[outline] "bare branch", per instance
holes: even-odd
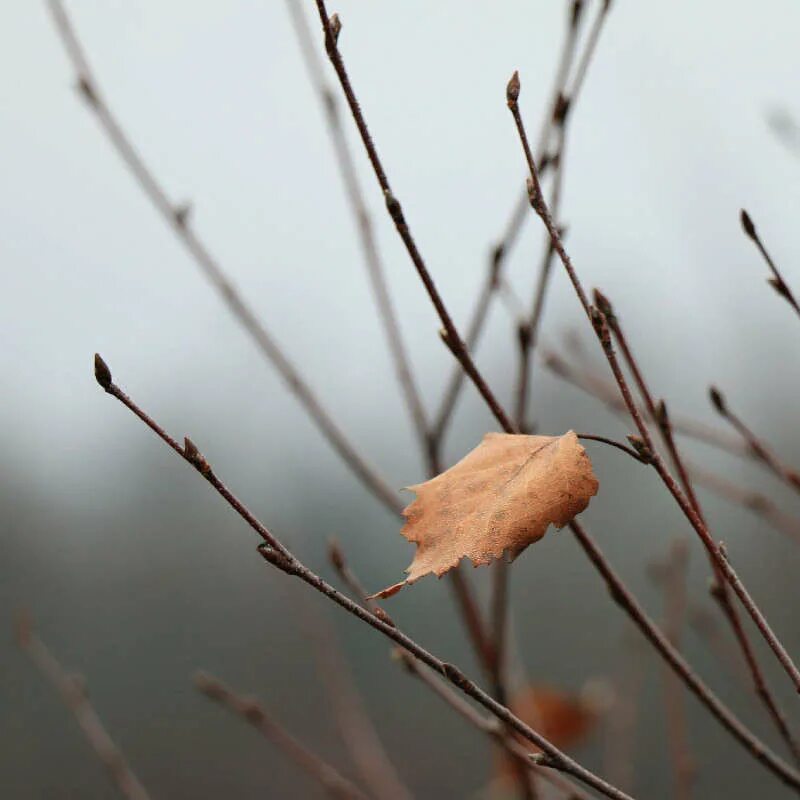
[[[630,800],[628,795],[611,785],[564,753],[498,702],[471,680],[457,667],[436,657],[394,626],[341,593],[297,559],[218,477],[209,463],[193,444],[182,447],[111,380],[105,380],[100,384],[104,390],[118,400],[151,429],[172,450],[195,468],[262,540],[257,552],[269,563],[286,574],[298,578],[360,620],[381,633],[421,661],[489,711],[505,725],[540,749],[549,759],[547,765],[571,775],[608,797],[618,800]],[[800,786],[800,776],[787,773],[783,778]],[[107,367],[105,371],[110,379],[111,374]]]
[[[332,766],[314,753],[271,718],[255,698],[238,695],[218,679],[202,670],[194,675],[194,684],[196,689],[247,722],[306,773],[320,783],[330,797],[340,800],[367,800],[367,796],[349,780],[344,777]]]
[[[350,209],[355,220],[368,274],[399,384],[424,454],[429,445],[429,436],[426,416],[401,335],[399,325],[386,281],[385,270],[374,233],[372,219],[365,202],[340,117],[338,100],[324,78],[301,5],[299,0],[287,0],[287,5],[311,82],[322,107]]]
[[[33,629],[31,619],[27,613],[20,613],[16,621],[16,640],[18,645],[29,657],[35,666],[60,694],[64,703],[72,714],[121,795],[129,800],[149,800],[150,795],[133,772],[122,753],[111,738],[88,698],[85,682],[80,677],[68,674]]]
[[[120,157],[131,171],[145,194],[165,220],[227,306],[234,317],[252,338],[261,352],[274,367],[332,447],[372,494],[394,513],[400,514],[402,503],[397,493],[355,447],[322,405],[305,380],[234,286],[226,273],[188,222],[183,208],[176,207],[145,163],[102,97],[71,23],[60,0],[48,0],[49,8],[78,77],[78,85],[82,95]]]

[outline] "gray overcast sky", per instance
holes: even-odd
[[[607,288],[653,345],[665,346],[659,326],[672,326],[660,361],[665,370],[682,358],[687,379],[733,381],[738,373],[725,348],[744,347],[757,374],[768,335],[791,325],[764,290],[759,266],[737,229],[738,206],[746,204],[786,265],[799,262],[800,244],[790,213],[800,202],[800,164],[768,133],[764,113],[775,103],[797,110],[799,8],[795,2],[620,3],[616,3],[573,123],[566,193],[571,249],[585,280]],[[192,199],[196,227],[319,390],[350,424],[375,413],[395,391],[316,99],[311,94],[283,2],[261,2],[70,2],[69,8],[108,99],[175,200]],[[2,238],[2,400],[9,437],[24,436],[56,458],[72,459],[75,443],[95,426],[101,402],[88,376],[89,356],[99,348],[126,384],[147,392],[178,375],[214,402],[207,416],[252,414],[267,399],[285,430],[305,425],[272,372],[256,363],[254,351],[125,172],[71,87],[72,75],[43,3],[7,2],[0,5],[0,43],[6,67],[0,74],[0,209],[7,233]],[[486,249],[502,228],[523,172],[521,157],[504,100],[504,84],[515,67],[523,78],[522,108],[533,130],[539,119],[562,31],[562,3],[340,3],[342,48],[394,185],[455,318],[463,321],[483,274]],[[433,338],[438,323],[383,214],[373,177],[363,169],[403,326],[429,398],[449,357]],[[576,303],[559,275],[546,322],[549,335],[579,321]],[[756,343],[709,335],[715,324],[756,315],[762,334]],[[529,292],[537,226],[532,225],[511,269],[522,294]],[[508,334],[501,314],[494,316],[497,343]],[[248,366],[253,394],[241,391]]]

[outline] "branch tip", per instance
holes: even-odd
[[[757,235],[755,225],[746,210],[741,209],[740,214],[740,219],[741,225],[746,235],[754,241],[757,241]]]
[[[720,414],[724,416],[727,414],[727,409],[724,397],[720,390],[716,387],[712,385],[709,389],[709,398],[716,411]]]
[[[94,358],[94,372],[97,383],[106,391],[109,391],[112,384],[112,374],[108,366],[99,354],[95,353]]]
[[[570,26],[574,31],[578,26],[583,9],[583,0],[573,0],[570,17]]]
[[[506,92],[507,105],[512,109],[516,107],[521,87],[519,73],[516,69],[507,83]]]
[[[603,315],[609,320],[615,319],[613,307],[609,299],[598,289],[594,287],[593,294],[594,303]]]

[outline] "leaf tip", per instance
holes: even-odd
[[[408,584],[408,579],[394,584],[367,597],[367,600],[387,599],[393,596],[403,589]]]

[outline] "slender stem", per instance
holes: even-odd
[[[120,157],[130,169],[145,194],[165,220],[228,307],[233,316],[252,338],[261,352],[271,363],[332,447],[372,494],[393,512],[400,513],[402,503],[397,493],[355,447],[322,405],[308,384],[282,350],[252,309],[234,287],[226,273],[191,227],[185,211],[174,206],[104,101],[61,0],[47,0],[57,28],[77,75],[81,93]]]
[[[350,754],[351,760],[357,769],[364,785],[376,800],[412,800],[412,794],[403,782],[379,735],[365,707],[364,701],[355,683],[343,651],[328,620],[324,614],[311,608],[306,592],[302,592],[302,598],[306,601],[302,609],[308,633],[316,658],[319,680],[326,688],[326,694],[332,704],[342,740]]]
[[[176,453],[195,468],[262,540],[257,552],[270,564],[286,574],[298,578],[354,616],[402,647],[489,711],[505,725],[540,749],[547,760],[545,765],[569,774],[608,797],[618,800],[628,800],[629,796],[580,764],[557,748],[471,680],[457,667],[436,657],[385,619],[366,609],[330,585],[293,555],[220,479],[193,443],[187,439],[183,448],[113,382],[109,369],[101,359],[97,356],[95,372],[98,382],[105,391],[117,399],[152,430]],[[800,774],[794,778],[790,776],[800,787]]]
[[[771,499],[761,493],[739,486],[728,479],[689,463],[684,458],[693,482],[705,488],[732,503],[743,506],[760,517],[773,528],[796,542],[800,542],[800,520],[781,511]],[[559,355],[551,350],[544,355],[544,364],[555,375],[605,404],[608,409],[619,416],[627,417],[628,413],[615,387],[598,376],[569,364]],[[729,454],[744,457],[753,457],[752,452],[738,441],[717,430],[695,420],[670,414],[671,429],[673,433],[681,434],[710,445]]]
[[[733,588],[746,610],[789,677],[797,691],[800,692],[800,671],[758,608],[736,572],[730,563],[727,550],[721,542],[719,547],[723,557],[725,566],[723,570],[728,581]]]
[[[658,475],[703,543],[716,575],[724,574],[723,564],[724,560],[703,519],[695,497],[684,493],[669,472],[655,446],[641,411],[634,401],[630,388],[618,362],[612,343],[608,319],[602,308],[590,304],[573,264],[564,247],[561,236],[543,195],[518,105],[520,86],[519,75],[515,72],[507,87],[507,102],[516,126],[530,173],[529,192],[532,207],[543,223],[581,304],[592,326],[613,374],[623,400],[641,438],[641,443]],[[766,706],[776,726],[796,760],[800,763],[800,750],[789,730],[784,715],[770,692],[723,580],[719,580],[717,598],[739,642],[752,673],[756,691]]]
[[[426,449],[429,435],[425,411],[411,367],[385,277],[385,268],[378,247],[372,222],[357,175],[354,162],[341,121],[338,99],[325,81],[300,0],[287,0],[287,4],[310,80],[322,106],[348,203],[355,221],[369,278],[400,388],[404,396],[422,451]]]
[[[674,796],[677,800],[690,800],[696,772],[695,761],[690,749],[688,725],[681,682],[674,672],[664,665],[664,697],[668,739],[673,772]],[[665,563],[654,565],[653,572],[662,587],[664,599],[663,629],[672,645],[679,651],[686,614],[686,576],[689,552],[686,540],[679,537],[673,543]]]
[[[367,796],[356,786],[331,765],[298,740],[269,716],[263,707],[254,698],[242,696],[236,693],[217,678],[205,672],[197,672],[194,677],[195,688],[207,697],[240,717],[254,728],[300,768],[319,783],[330,797],[340,800],[367,800]]]
[[[757,515],[772,527],[792,540],[796,543],[800,543],[800,519],[785,513],[767,496],[748,487],[743,487],[724,477],[690,464],[690,472],[695,483],[711,491],[730,502],[741,506]]]
[[[35,666],[60,694],[64,703],[72,714],[121,795],[129,800],[149,800],[150,795],[134,773],[122,753],[111,738],[97,713],[89,701],[84,683],[78,676],[69,675],[41,639],[33,632],[31,621],[27,614],[20,614],[16,624],[16,640],[18,645],[29,657]]]
[[[577,521],[573,520],[569,526],[585,553],[605,581],[613,601],[624,610],[647,639],[688,688],[727,731],[759,762],[788,785],[800,794],[800,774],[775,754],[745,726],[694,671],[644,610],[610,565],[602,551],[591,536]]]
[[[439,696],[442,700],[473,725],[490,736],[511,756],[533,773],[565,791],[568,796],[577,800],[588,800],[588,795],[581,789],[558,774],[538,768],[530,759],[528,751],[514,738],[504,734],[503,728],[494,717],[485,717],[431,671],[420,664],[404,650],[398,648],[395,652],[397,657],[408,672],[420,680]],[[371,597],[361,581],[349,566],[338,543],[330,542],[329,558],[337,573],[347,587],[363,605],[388,622],[394,624],[389,616],[375,599]]]
[[[607,722],[606,726],[604,756],[604,768],[606,773],[614,776],[614,783],[631,792],[634,786],[634,769],[636,762],[637,724],[639,713],[639,700],[644,680],[647,661],[643,653],[643,643],[639,638],[631,639],[626,635],[621,643],[630,647],[623,646],[618,661],[617,674],[613,682],[614,702],[606,717]],[[634,632],[627,630],[626,634]]]
[[[754,458],[758,460],[772,473],[796,492],[800,492],[800,474],[793,468],[783,463],[773,452],[770,447],[751,430],[738,415],[731,410],[726,400],[718,388],[712,386],[709,391],[712,404],[717,412],[740,434],[745,441]]]
[[[603,403],[610,411],[619,416],[628,417],[628,411],[619,395],[616,385],[593,373],[569,363],[563,357],[553,350],[547,350],[543,356],[543,363],[553,374]],[[696,420],[683,416],[671,415],[671,423],[673,432],[698,441],[735,456],[746,458],[753,458],[753,454],[734,436],[730,436],[724,431],[714,428]]]
[[[740,221],[745,234],[753,241],[773,275],[768,281],[776,292],[788,302],[798,316],[800,316],[800,305],[779,270],[766,248],[756,230],[755,226],[747,212],[742,209],[740,213]]]
[[[765,676],[733,602],[725,580],[726,574],[722,558],[714,544],[707,527],[701,506],[692,486],[688,471],[676,446],[666,405],[663,401],[656,405],[623,330],[619,318],[607,297],[595,289],[594,296],[596,307],[614,338],[633,377],[646,408],[651,417],[656,420],[668,453],[675,468],[683,491],[682,495],[661,461],[654,456],[653,461],[657,470],[677,501],[688,508],[702,525],[704,532],[697,531],[707,549],[715,579],[714,596],[731,627],[753,678],[754,690],[765,706],[776,727],[796,761],[800,764],[800,749],[789,728],[785,715],[768,685]],[[601,340],[615,375],[621,376],[609,339],[601,334]],[[717,393],[714,397],[720,405],[724,406]],[[647,446],[654,452],[652,441],[647,441]],[[756,610],[762,619],[761,611]]]
[[[566,89],[570,71],[575,58],[580,24],[584,8],[584,0],[573,0],[569,12],[569,17],[548,104],[542,121],[536,151],[542,177],[550,167],[558,165],[560,159],[549,158],[547,148],[553,132],[565,118],[558,113],[564,106],[565,97],[570,97],[572,106],[585,80],[586,72],[598,42],[598,35],[590,36],[581,59],[584,68],[580,69],[569,94]],[[503,234],[491,251],[486,278],[467,329],[466,343],[470,351],[474,351],[485,323],[494,292],[500,286],[502,270],[510,255],[522,229],[526,217],[528,203],[527,192],[524,187],[505,226]],[[435,437],[442,437],[451,418],[464,378],[464,372],[455,367],[448,382],[432,428]],[[596,18],[595,27],[599,33],[598,20],[606,18],[603,13]]]
[[[411,260],[442,323],[447,346],[461,363],[502,428],[507,431],[513,430],[512,423],[476,367],[456,328],[412,235],[400,203],[392,191],[386,174],[352,86],[337,44],[337,37],[331,28],[324,0],[315,0],[324,34],[326,51],[336,73],[376,178],[385,199],[387,211],[392,219]]]

